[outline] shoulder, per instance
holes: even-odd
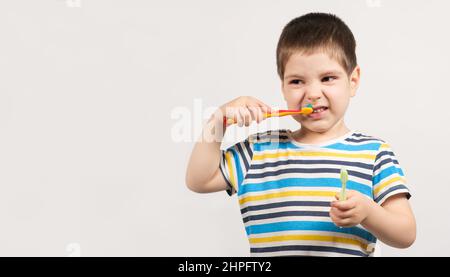
[[[352,135],[345,140],[349,142],[349,143],[362,144],[366,144],[370,143],[375,144],[379,147],[375,148],[379,151],[377,152],[388,151],[392,151],[390,144],[385,140],[377,136],[369,135],[365,133],[357,131],[354,131]]]
[[[361,143],[377,143],[381,145],[386,143],[386,141],[376,136],[375,136],[358,131],[354,131],[347,139],[346,137],[346,141],[350,142]]]

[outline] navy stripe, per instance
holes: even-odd
[[[368,169],[372,170],[373,166],[374,165],[358,162],[339,161],[337,160],[306,160],[300,159],[302,160],[295,160],[290,159],[286,160],[282,160],[274,162],[268,162],[261,164],[253,164],[251,165],[251,169],[262,169],[268,167],[275,167],[280,165],[299,164],[317,164],[324,165],[322,164],[342,165],[362,168],[364,169]]]
[[[376,161],[381,159],[382,157],[386,155],[391,157],[395,157],[395,154],[391,151],[382,151],[378,153],[375,160],[376,160]]]
[[[346,138],[345,141],[351,142],[355,142],[360,143],[358,142],[374,141],[379,142],[379,140],[377,139],[372,138],[356,139],[350,138]]]
[[[245,148],[246,148],[250,158],[251,161],[253,157],[253,152],[250,146],[250,144],[248,140],[248,139],[244,141]]]
[[[353,136],[358,137],[372,138],[374,137],[366,135],[359,133],[353,133]]]
[[[270,134],[256,134],[256,138],[257,140],[270,139],[286,139],[290,138],[286,135],[280,134],[274,134],[268,133]]]
[[[386,191],[379,195],[375,200],[375,202],[379,203],[385,196],[393,191],[398,190],[407,190],[408,192],[403,192],[407,194],[406,196],[408,200],[411,196],[409,191],[405,185],[398,185],[390,188]]]
[[[246,156],[242,148],[240,143],[238,143],[237,146],[237,148],[239,152],[240,156],[242,159],[243,160],[246,171],[249,169],[249,164],[247,160]]]
[[[361,256],[366,257],[368,255],[360,251],[341,248],[324,246],[302,245],[284,245],[286,246],[264,247],[253,248],[255,247],[250,248],[251,253],[265,253],[269,252],[292,251],[307,251],[328,252],[333,252],[353,255],[356,256]]]
[[[398,161],[394,160],[390,159],[392,158],[388,158],[382,161],[374,167],[373,172],[377,171],[379,169],[384,165],[389,163],[393,163],[394,164],[399,165]]]
[[[262,178],[270,176],[277,176],[282,174],[291,173],[333,173],[340,174],[340,169],[330,168],[289,168],[285,169],[282,169],[274,171],[258,173],[251,173],[247,174],[246,178],[249,179],[253,179]],[[372,181],[372,175],[362,173],[357,171],[347,170],[349,176],[353,176],[361,178],[370,181]],[[336,177],[339,178],[339,176]]]
[[[311,206],[328,207],[330,206],[330,202],[320,201],[286,201],[284,202],[273,203],[258,205],[254,205],[241,209],[241,213],[243,214],[249,211],[255,211],[267,209],[283,207],[296,206]]]
[[[249,221],[255,220],[268,219],[281,217],[294,216],[309,216],[326,217],[330,217],[329,212],[319,211],[283,211],[285,212],[280,212],[264,214],[254,215],[250,215],[246,217],[243,218],[243,222],[245,223]]]

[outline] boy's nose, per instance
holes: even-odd
[[[323,93],[322,95],[321,87],[317,85],[310,85],[306,90],[305,96],[308,101],[313,102],[317,101],[318,100],[322,97]]]
[[[308,97],[307,99],[309,103],[314,104],[321,98],[319,97]]]
[[[313,104],[313,105],[320,100],[322,95],[320,94],[307,94],[306,96],[307,102]]]

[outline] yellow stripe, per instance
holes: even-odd
[[[329,191],[283,191],[285,192],[272,193],[254,196],[250,196],[241,198],[239,202],[241,205],[247,202],[252,201],[264,200],[274,198],[284,197],[295,196],[314,196],[329,197],[333,197],[335,196],[337,192]]]
[[[257,238],[249,238],[250,243],[265,243],[272,242],[287,241],[296,240],[317,241],[336,242],[339,243],[348,244],[360,246],[362,249],[367,250],[367,244],[355,239],[351,239],[349,238],[332,236],[314,235],[284,235],[280,236],[265,237]]]
[[[386,149],[390,148],[389,144],[384,143],[382,144],[381,144],[379,149],[381,150],[382,149]]]
[[[395,177],[391,179],[382,183],[374,190],[374,194],[376,195],[387,186],[393,183],[393,182],[400,181],[405,182],[405,180],[401,177]]]
[[[231,165],[232,154],[229,152],[227,152],[226,155],[226,161],[228,166],[230,177],[231,184],[233,187],[236,192],[237,190],[237,186],[236,188],[237,181],[235,180],[235,176],[232,164]]]
[[[321,152],[302,152],[288,151],[286,152],[276,153],[272,153],[256,154],[253,156],[253,160],[260,160],[272,158],[277,158],[291,156],[321,156],[336,157],[353,158],[374,159],[375,159],[376,156],[372,154],[355,154],[343,153]]]

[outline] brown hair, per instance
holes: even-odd
[[[281,34],[278,42],[276,55],[278,76],[283,80],[286,63],[292,54],[299,52],[310,54],[318,50],[325,51],[338,61],[346,71],[349,76],[357,64],[355,51],[356,43],[353,34],[347,25],[339,18],[336,15],[324,13],[309,13],[292,20],[285,26]]]

